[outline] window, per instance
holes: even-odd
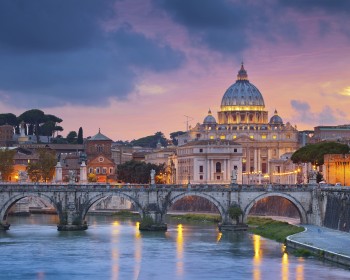
[[[100,174],[100,168],[98,166],[96,169],[96,174]]]
[[[89,168],[89,173],[93,173],[93,168]]]
[[[216,164],[216,173],[221,173],[221,164],[222,163],[218,162]]]
[[[220,176],[217,176],[217,180],[220,180]]]
[[[199,152],[202,153],[203,151],[203,149],[199,149]]]
[[[221,135],[220,138],[221,139],[226,139],[225,135]]]
[[[203,165],[199,166],[199,172],[201,172],[202,174],[203,170],[203,166],[201,166]]]
[[[200,175],[200,180],[203,180],[203,175]]]
[[[106,174],[107,172],[107,168],[103,167],[102,170],[102,174]]]
[[[212,135],[211,134],[210,139],[214,139],[214,136]]]
[[[110,174],[114,173],[113,172],[113,168],[110,168],[109,171]]]
[[[234,150],[235,154],[237,151],[236,147]]]
[[[261,137],[262,139],[266,139],[267,136],[266,135],[262,135]]]

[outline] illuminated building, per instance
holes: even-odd
[[[270,182],[270,176],[276,171],[271,169],[271,160],[279,160],[281,156],[287,153],[293,152],[298,149],[298,130],[288,122],[285,124],[275,109],[274,115],[269,120],[263,97],[258,88],[249,82],[247,72],[242,64],[237,76],[237,81],[227,89],[222,99],[217,121],[210,111],[210,109],[202,124],[198,124],[194,127],[189,129],[185,134],[178,136],[179,150],[184,146],[204,140],[231,141],[241,146],[242,152],[242,162],[238,169],[242,174],[242,183],[255,183]],[[178,170],[186,170],[178,162]],[[178,178],[183,177],[187,174],[182,174],[178,171]],[[228,175],[231,170],[224,170]]]

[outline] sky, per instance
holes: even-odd
[[[220,108],[221,100],[227,88],[234,83],[242,60],[248,73],[248,78],[262,93],[270,118],[276,108],[285,123],[289,122],[300,130],[311,129],[316,126],[350,124],[350,1],[346,0],[241,0],[60,0],[1,0],[0,5],[0,113],[13,113],[19,115],[28,109],[39,109],[62,118],[63,136],[82,127],[85,137],[95,135],[100,128],[102,133],[114,140],[132,140],[161,131],[168,137],[170,132],[186,130],[186,121],[193,126],[202,122],[210,108],[215,117]]]

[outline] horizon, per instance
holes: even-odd
[[[82,127],[85,138],[96,134],[100,127],[101,133],[114,140],[130,141],[162,131],[168,139],[171,132],[186,131],[186,116],[190,117],[190,126],[202,123],[210,108],[215,119],[225,90],[235,82],[237,73],[243,60],[250,82],[257,87],[262,94],[270,118],[276,108],[284,123],[289,122],[299,130],[310,130],[319,125],[341,125],[349,123],[350,74],[350,1],[297,1],[271,0],[267,6],[264,2],[193,0],[189,2],[158,0],[131,0],[121,1],[105,0],[97,2],[78,0],[74,2],[62,1],[58,3],[39,0],[34,3],[6,1],[0,3],[0,113],[20,114],[27,110],[35,108],[62,118],[63,136]]]

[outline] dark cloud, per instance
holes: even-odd
[[[55,106],[67,104],[94,105],[105,105],[110,98],[125,99],[134,88],[140,72],[149,70],[154,71],[169,71],[179,68],[185,60],[184,54],[162,43],[134,32],[126,25],[109,32],[103,31],[102,26],[103,22],[111,17],[113,1],[89,1],[85,0],[65,1],[11,1],[0,1],[0,90],[8,103],[26,107]]]
[[[280,4],[286,7],[291,7],[304,12],[317,11],[324,11],[328,13],[350,13],[350,1],[346,0],[292,0],[294,1],[286,0],[279,0]]]
[[[307,124],[316,125],[333,125],[342,122],[344,117],[346,114],[340,110],[336,110],[336,111],[329,106],[324,106],[321,112],[317,113],[312,112],[310,105],[306,102],[295,100],[291,100],[291,104],[292,108],[296,111],[296,121],[302,122]]]

